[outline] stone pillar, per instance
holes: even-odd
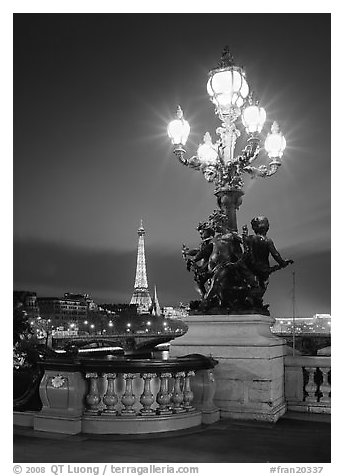
[[[214,374],[214,369],[206,369],[197,371],[192,381],[192,387],[194,395],[193,405],[202,412],[202,423],[207,424],[212,424],[220,419],[220,411],[214,402],[214,398],[216,391],[216,384]]]
[[[329,367],[320,367],[319,369],[322,373],[322,382],[320,386],[321,397],[320,400],[323,403],[330,403],[331,401],[331,391],[330,378],[330,374],[331,368]]]
[[[41,411],[34,416],[34,430],[62,433],[71,434],[76,434],[81,432],[81,422],[84,409],[84,401],[87,391],[87,386],[84,377],[77,369],[70,370],[67,365],[61,365],[57,368],[46,368],[45,373],[40,384],[40,397],[43,405]]]
[[[171,342],[170,355],[174,357],[196,353],[211,356],[219,362],[214,371],[216,387],[214,402],[220,410],[222,418],[247,419],[275,422],[286,412],[286,406],[284,392],[284,361],[285,349],[284,340],[272,334],[270,327],[274,322],[274,318],[255,314],[253,315],[205,315],[189,316],[185,321],[189,328],[185,335]]]
[[[181,389],[181,378],[185,376],[185,372],[177,372],[174,376],[174,386],[172,394],[171,400],[173,403],[173,413],[181,413],[186,411],[184,407],[182,406],[184,395],[183,397],[183,393]]]
[[[151,407],[154,402],[154,398],[153,394],[151,390],[151,380],[156,377],[156,374],[150,373],[143,373],[145,374],[141,374],[141,379],[142,377],[144,381],[144,385],[143,392],[140,398],[140,404],[141,402],[143,408],[141,409],[140,414],[146,416],[150,416],[155,415],[155,412]]]

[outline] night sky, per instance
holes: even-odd
[[[274,119],[279,122],[287,141],[282,167],[276,175],[268,179],[246,177],[244,200],[238,214],[239,229],[256,215],[266,215],[270,221],[270,234],[284,258],[293,258],[296,264],[272,275],[266,299],[274,316],[292,315],[292,270],[296,277],[296,313],[303,316],[330,311],[330,159],[331,142],[330,14],[144,14],[14,14],[14,288],[35,291],[41,296],[59,296],[66,292],[88,292],[99,302],[129,302],[133,290],[136,263],[137,229],[142,217],[146,231],[146,260],[150,290],[156,283],[161,306],[197,299],[191,274],[187,272],[180,252],[182,243],[197,245],[200,239],[195,227],[217,207],[212,184],[207,183],[201,174],[182,166],[173,155],[166,128],[179,103],[192,128],[187,146],[188,154],[193,156],[207,129],[216,139],[215,128],[220,125],[206,91],[207,71],[216,66],[224,46],[228,44],[237,63],[245,67],[248,83],[258,96],[267,113],[264,137]],[[236,151],[244,147],[245,131],[242,136]]]

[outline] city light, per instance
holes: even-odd
[[[294,322],[294,326],[292,321],[285,318],[276,318],[276,321],[273,327],[273,332],[280,333],[292,333],[293,329],[299,334],[308,334],[312,333],[319,334],[331,334],[331,322],[329,314],[316,314],[311,317],[295,317]]]

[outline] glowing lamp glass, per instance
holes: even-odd
[[[181,145],[179,144],[185,145],[187,141],[190,131],[190,127],[189,122],[182,118],[181,119],[177,119],[170,122],[167,129],[168,135],[174,145]]]
[[[233,84],[231,71],[220,71],[222,72],[215,73],[210,80],[210,90],[212,91],[212,95],[218,94],[222,94],[232,90],[233,89],[232,84],[232,82]]]
[[[254,105],[246,107],[242,115],[242,122],[245,127],[247,132],[250,133],[261,132],[266,119],[266,114],[265,109]]]
[[[216,100],[217,104],[221,107],[227,107],[231,105],[233,96],[232,93],[228,93],[224,94],[221,94],[217,95]]]
[[[199,146],[197,152],[197,156],[200,161],[204,163],[213,164],[216,162],[218,154],[216,149],[213,145],[208,143],[204,143]]]
[[[278,126],[272,125],[272,132],[268,134],[265,143],[265,148],[267,153],[270,158],[281,158],[286,147],[286,141],[284,137],[280,131]]]
[[[238,69],[229,69],[222,71],[218,71],[211,75],[207,84],[207,91],[213,103],[223,110],[232,106],[240,108],[243,104],[245,99],[249,93],[249,88],[242,70]]]

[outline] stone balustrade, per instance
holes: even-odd
[[[285,356],[285,396],[287,403],[288,410],[303,412],[318,413],[331,413],[331,362],[330,357],[308,356]]]
[[[64,359],[47,360],[41,364],[44,369],[44,375],[40,387],[40,395],[43,406],[41,411],[36,414],[33,427],[38,430],[75,434],[80,432],[105,434],[109,433],[130,434],[170,431],[198,426],[202,423],[211,423],[219,418],[219,413],[212,401],[215,391],[215,384],[212,371],[216,361],[200,354],[166,360],[150,359],[131,359],[123,357],[108,359],[75,358],[71,361]]]
[[[88,382],[88,391],[85,397],[85,415],[98,415],[105,414],[119,416],[145,416],[166,415],[194,411],[196,407],[192,405],[194,398],[190,380],[196,375],[194,370],[167,372],[122,373],[104,372],[86,372],[85,377]]]

